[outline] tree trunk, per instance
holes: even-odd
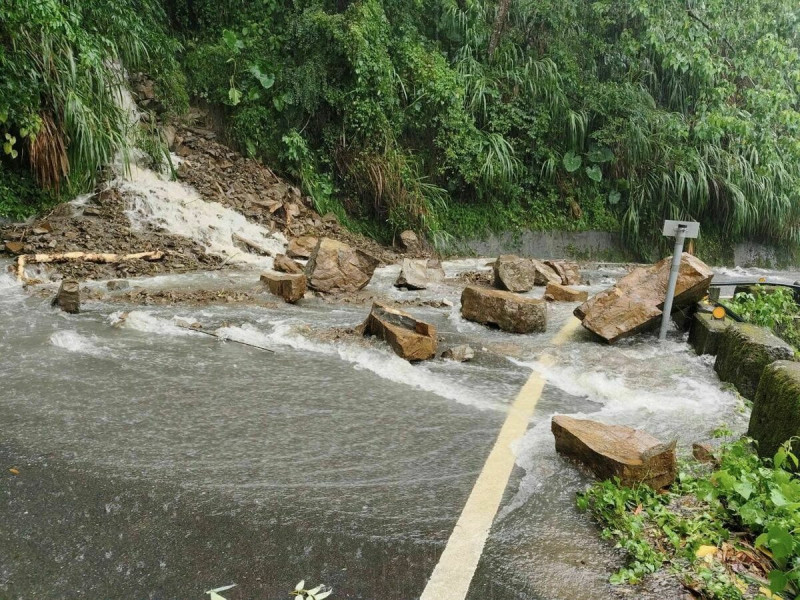
[[[488,53],[491,58],[499,45],[500,39],[506,23],[510,6],[510,0],[500,0],[497,10],[496,16],[489,43]]]

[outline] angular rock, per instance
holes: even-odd
[[[58,306],[63,311],[69,313],[76,314],[80,312],[80,290],[78,281],[66,279],[62,281],[57,294],[52,303],[54,306]]]
[[[290,258],[308,259],[312,254],[318,243],[318,238],[311,236],[302,236],[291,240],[290,240],[287,247],[286,255]]]
[[[534,259],[530,259],[535,269],[535,285],[540,286],[545,286],[549,283],[562,283],[562,278],[553,268],[538,260]]]
[[[286,303],[295,303],[304,297],[307,287],[306,276],[302,274],[279,273],[274,271],[266,272],[261,275],[261,282],[267,285],[272,294],[283,298]]]
[[[515,292],[528,292],[534,287],[537,276],[537,270],[533,260],[515,255],[500,255],[493,264],[494,286],[500,289]]]
[[[21,254],[24,249],[24,243],[20,241],[6,241],[4,245],[6,250],[14,254]]]
[[[574,313],[582,322],[583,326],[611,343],[651,327],[659,323],[665,298],[671,262],[671,256],[653,265],[635,269],[618,281],[616,285],[596,295],[575,309]],[[706,294],[713,275],[710,268],[694,256],[684,253],[682,257],[673,306],[675,310],[698,301]]]
[[[716,355],[718,350],[720,340],[725,329],[733,322],[730,318],[726,317],[722,319],[715,319],[711,313],[703,312],[696,312],[693,318],[688,341],[698,355],[708,354],[709,355]]]
[[[771,458],[785,441],[795,436],[800,436],[800,363],[780,360],[769,364],[763,371],[754,402],[747,435],[758,441],[757,449],[760,456]],[[794,441],[792,450],[796,453],[800,448],[800,444]]]
[[[557,452],[579,462],[588,468],[600,479],[618,477],[623,485],[631,486],[643,483],[658,490],[673,483],[677,472],[675,452],[676,441],[664,443],[644,431],[617,425],[609,425],[595,421],[578,419],[563,415],[557,415],[552,418],[551,425]]]
[[[762,374],[766,366],[777,360],[792,360],[794,356],[794,349],[766,328],[746,323],[731,322],[720,337],[714,369],[722,381],[733,383],[741,395],[751,400],[755,398]]]
[[[581,283],[581,279],[579,267],[577,263],[569,261],[545,261],[545,264],[555,271],[561,278],[561,284],[570,286],[573,285],[578,285]]]
[[[309,287],[322,292],[353,292],[364,288],[369,282],[379,261],[365,252],[353,248],[342,242],[328,238],[322,238],[318,242],[308,261],[305,270]]]
[[[544,296],[545,300],[552,301],[577,302],[582,302],[588,300],[588,292],[574,289],[565,285],[550,282],[547,284]]]
[[[445,279],[446,275],[440,260],[436,258],[432,258],[427,260],[427,276],[430,282],[440,282]]]
[[[474,358],[475,354],[473,349],[467,345],[457,345],[444,351],[441,356],[443,359],[452,360],[458,362],[466,362]]]
[[[421,249],[421,243],[416,233],[411,230],[405,230],[400,235],[400,247],[405,251],[411,253],[418,253]]]
[[[435,326],[418,320],[407,313],[380,303],[375,302],[365,322],[361,325],[360,329],[363,335],[373,335],[382,339],[388,343],[397,355],[406,360],[413,361],[426,360],[435,357],[438,340]]]
[[[404,288],[410,290],[422,290],[428,287],[429,281],[427,271],[427,260],[415,260],[406,258],[402,260],[400,273],[394,285],[398,288]]]
[[[461,298],[461,315],[468,320],[488,325],[495,325],[503,330],[515,333],[545,332],[546,328],[546,304],[544,300],[526,297],[511,292],[469,286],[464,289]]]
[[[273,266],[274,270],[285,273],[294,274],[304,274],[304,267],[284,254],[279,254],[274,258],[274,262]]]

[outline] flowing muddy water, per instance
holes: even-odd
[[[421,594],[501,427],[506,409],[534,370],[548,381],[525,438],[514,448],[517,463],[472,586],[469,599],[611,598],[618,593],[605,582],[620,560],[602,540],[589,516],[575,510],[575,495],[591,480],[555,454],[549,421],[552,414],[565,413],[643,428],[664,439],[677,438],[682,452],[723,422],[740,431],[746,423],[735,396],[722,388],[707,358],[697,357],[676,330],[662,345],[646,334],[613,346],[600,345],[581,329],[564,346],[554,347],[550,339],[570,319],[574,304],[550,304],[546,334],[512,335],[467,322],[459,316],[460,285],[445,283],[417,293],[393,289],[397,266],[378,269],[367,291],[394,299],[447,300],[453,306],[408,308],[412,314],[438,325],[443,347],[466,342],[478,351],[475,361],[462,364],[438,360],[411,366],[380,345],[366,346],[349,341],[321,341],[306,328],[352,327],[363,320],[369,307],[306,299],[298,305],[271,308],[237,305],[142,307],[106,301],[87,302],[81,315],[66,315],[24,292],[9,275],[0,276],[0,372],[2,378],[0,458],[3,474],[0,504],[0,596],[13,598],[102,597],[200,598],[209,587],[237,582],[229,598],[280,598],[302,577],[335,586],[334,598],[413,599]],[[236,270],[133,280],[132,285],[156,289],[245,288],[256,285],[258,271]],[[591,294],[607,286],[626,271],[608,265],[586,272]],[[194,321],[219,334],[273,349],[274,354],[201,335],[179,326]],[[445,262],[447,276],[485,267],[486,259]],[[556,357],[554,366],[543,367],[536,359],[545,353]],[[10,466],[20,469],[20,476],[7,475]]]

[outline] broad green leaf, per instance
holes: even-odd
[[[563,165],[567,172],[572,173],[576,171],[581,167],[582,161],[581,157],[570,151],[564,154],[562,162],[563,162]]]
[[[230,104],[235,106],[240,103],[242,94],[241,91],[234,87],[230,87],[228,94]]]
[[[592,166],[590,167],[586,167],[585,171],[588,177],[592,180],[599,183],[602,179],[602,173],[601,169],[597,166]]]
[[[773,570],[768,574],[768,578],[770,583],[769,590],[774,593],[779,593],[783,591],[786,587],[788,583],[788,579],[786,574],[779,570]]]
[[[734,485],[734,490],[746,500],[750,498],[754,490],[754,489],[751,483],[747,481],[741,481]]]
[[[769,543],[769,547],[776,561],[783,561],[791,555],[794,541],[791,534],[783,527],[777,525],[773,525],[768,529]]]
[[[601,163],[608,162],[614,159],[614,154],[609,148],[605,147],[596,147],[591,150],[587,155],[588,159],[592,162],[597,163]]]
[[[257,65],[250,65],[249,71],[259,82],[264,89],[268,89],[272,87],[275,81],[274,76],[270,75],[264,74]]]
[[[322,590],[323,586],[322,585],[318,585],[307,592],[308,594],[315,595],[321,590]]]
[[[305,580],[301,580],[295,587],[295,591],[298,591],[303,590],[305,584]]]
[[[226,46],[232,51],[237,52],[241,50],[244,46],[243,42],[241,41],[233,31],[225,29],[223,32],[223,40]]]
[[[608,200],[610,205],[614,205],[618,204],[619,201],[621,197],[621,193],[615,190],[613,190],[609,193]]]
[[[772,488],[770,495],[770,498],[776,507],[782,507],[788,504],[787,500],[781,492],[781,491],[776,488]]]

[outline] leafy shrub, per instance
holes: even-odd
[[[705,597],[715,599],[737,599],[754,596],[747,591],[750,586],[760,590],[759,597],[788,592],[794,597],[800,588],[800,478],[797,474],[798,458],[789,451],[789,441],[777,452],[773,460],[761,460],[752,450],[749,440],[743,440],[724,446],[717,466],[710,472],[695,464],[682,466],[678,480],[667,493],[659,493],[647,487],[628,488],[620,486],[618,481],[598,482],[577,500],[580,508],[589,509],[603,526],[603,536],[616,542],[629,556],[629,564],[612,577],[612,583],[637,583],[669,561],[685,584]],[[760,573],[744,567],[753,565],[769,571]],[[735,563],[737,555],[751,564]]]
[[[781,287],[770,289],[759,286],[755,286],[753,293],[745,292],[736,293],[732,300],[723,303],[746,321],[751,323],[769,328],[796,348],[800,348],[800,308],[791,289]]]

